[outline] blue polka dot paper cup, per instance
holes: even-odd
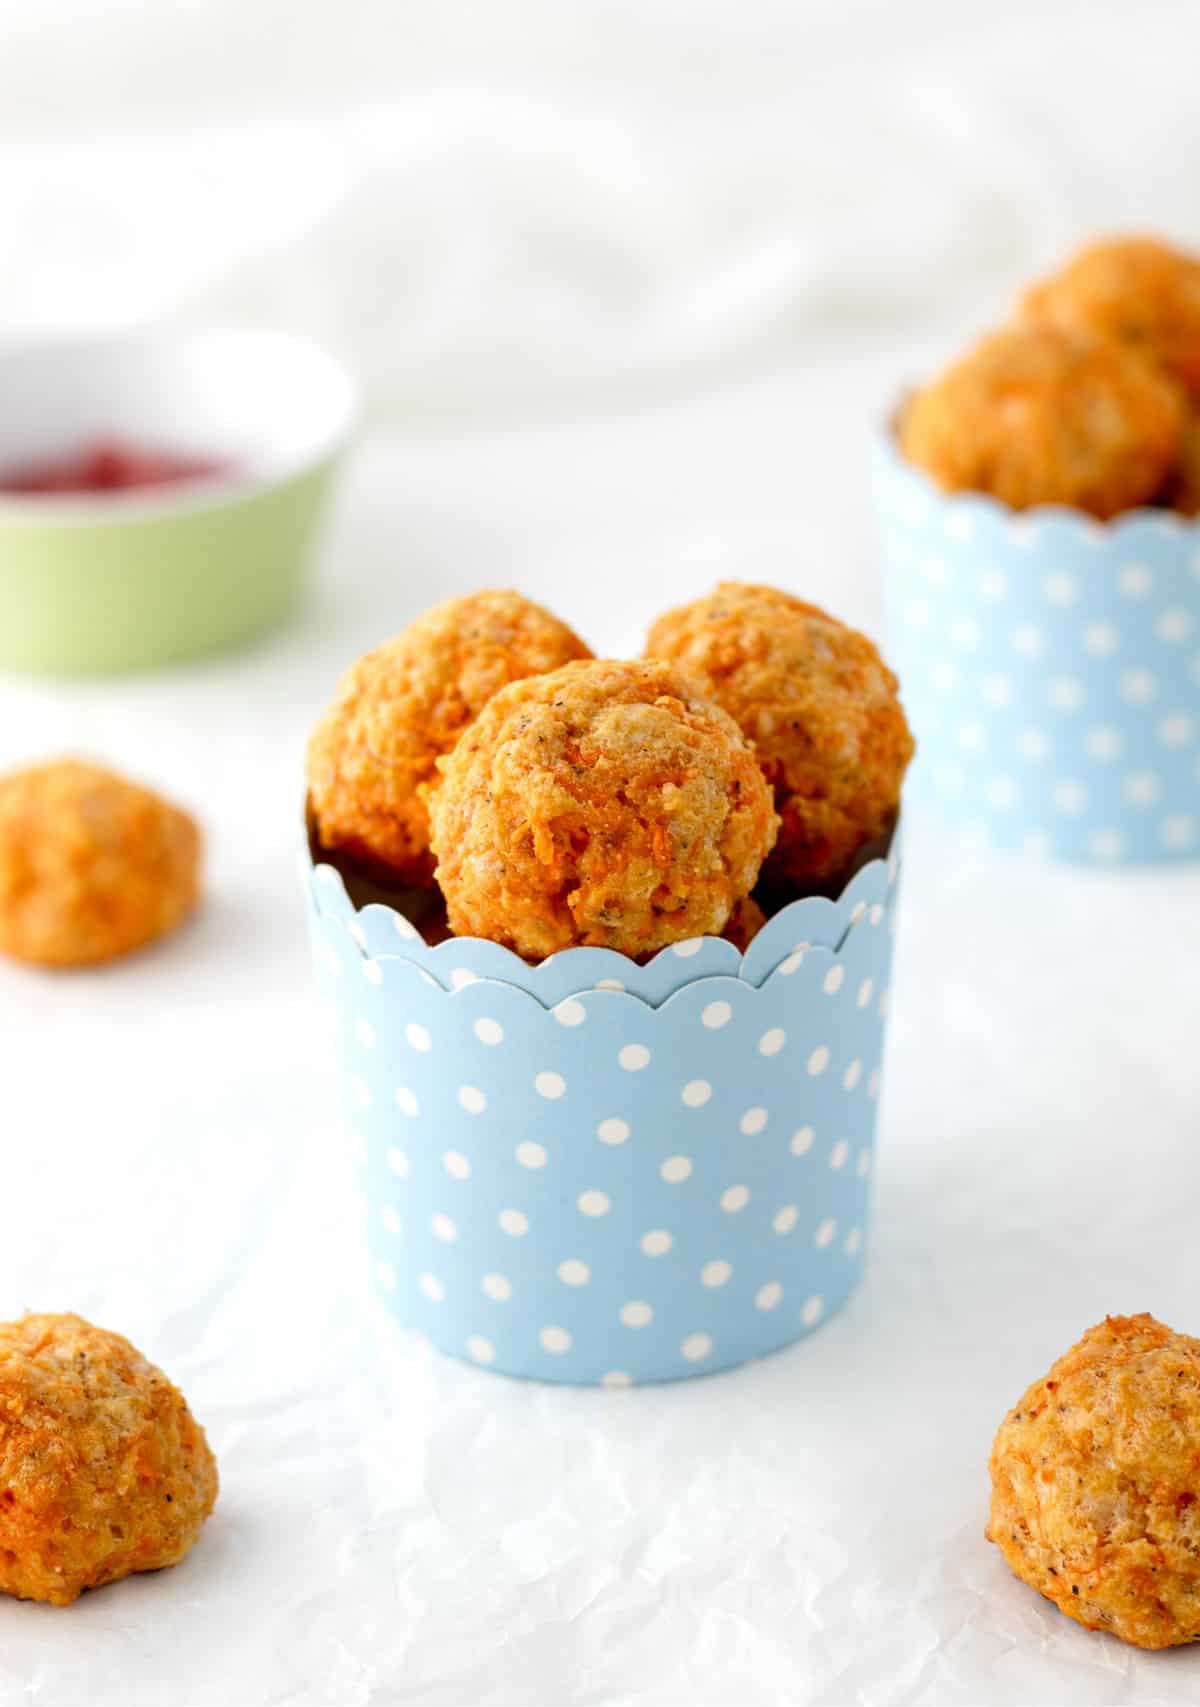
[[[349,1131],[363,1186],[375,1283],[396,1318],[449,1353],[509,1374],[559,1382],[621,1386],[705,1374],[775,1350],[813,1330],[843,1305],[862,1274],[895,913],[898,852],[864,866],[836,902],[821,897],[789,904],[766,925],[744,954],[712,937],[674,945],[643,966],[605,949],[571,949],[533,967],[491,942],[457,938],[430,947],[406,917],[384,904],[356,909],[334,868],[306,861],[305,880],[318,981],[335,1020]]]
[[[876,446],[875,497],[893,660],[919,747],[909,782],[909,801],[936,805],[944,818],[998,848],[1018,848],[1079,862],[1159,861],[1200,856],[1200,523],[1168,511],[1137,510],[1106,524],[1056,505],[1015,513],[985,495],[943,493],[901,458],[890,436]]]

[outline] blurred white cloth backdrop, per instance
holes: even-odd
[[[60,0],[51,8],[1,0],[0,32],[0,333],[209,308],[270,318],[319,333],[355,361],[378,411],[404,417],[618,386],[801,343],[832,325],[986,317],[1009,283],[1094,225],[1156,225],[1200,237],[1194,11],[1186,0],[1081,5],[1015,0],[996,10],[944,0],[715,3],[711,0],[492,0],[355,0],[335,7],[316,0]]]

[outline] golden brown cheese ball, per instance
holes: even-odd
[[[1019,1399],[997,1432],[989,1464],[993,1488],[988,1537],[998,1545],[1014,1573],[1087,1628],[1105,1630],[1138,1647],[1156,1649],[1200,1639],[1200,1341],[1171,1331],[1146,1313],[1128,1317],[1111,1317],[1092,1329]]]
[[[1149,237],[1102,240],[1084,248],[1061,272],[1031,288],[1020,306],[1025,317],[1072,331],[1117,341],[1138,351],[1174,377],[1186,389],[1200,399],[1200,260]]]
[[[1187,517],[1200,516],[1200,414],[1190,413],[1184,425],[1176,467],[1165,491],[1164,498],[1171,507]]]
[[[572,945],[604,946],[637,958],[681,939],[722,932],[735,905],[752,887],[777,830],[769,789],[737,725],[664,662],[581,661],[501,689],[439,768],[442,775],[430,793],[437,872],[454,934],[491,938],[533,962]]]
[[[200,834],[192,818],[151,792],[93,764],[63,758],[0,777],[0,950],[22,960],[53,967],[84,966],[117,958],[171,931],[195,906],[199,896]]]
[[[417,886],[429,885],[433,870],[427,809],[418,789],[432,778],[438,757],[447,752],[496,691],[513,680],[545,673],[569,661],[592,656],[581,640],[556,617],[514,591],[484,591],[436,605],[392,640],[359,660],[344,674],[334,701],[312,735],[308,753],[309,799],[318,841],[328,851],[340,850],[385,879]]]
[[[178,1563],[196,1541],[217,1497],[218,1479],[215,1460],[181,1393],[124,1338],[93,1326],[76,1315],[31,1314],[0,1326],[0,1593],[67,1606],[86,1589]]]
[[[743,954],[766,923],[766,917],[761,907],[752,896],[746,895],[735,904],[723,933],[724,938],[735,946]]]
[[[818,608],[771,587],[727,582],[705,597],[662,615],[649,630],[646,653],[672,661],[733,718],[753,745],[773,791],[782,826],[764,877],[779,887],[809,889],[843,873],[860,850],[887,830],[898,806],[901,782],[915,747],[897,693],[898,682],[868,639]]]
[[[1026,324],[994,332],[910,401],[899,424],[899,443],[905,457],[928,474],[943,490],[984,492],[1016,510],[1051,503],[1078,508],[1103,519],[1152,500],[1163,486],[1177,455],[1183,418],[1183,399],[1176,384],[1129,347],[1049,325]]]

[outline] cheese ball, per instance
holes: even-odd
[[[743,953],[765,925],[766,918],[762,908],[752,896],[745,896],[735,904],[723,933],[723,937]]]
[[[722,932],[737,902],[751,890],[777,830],[769,791],[751,750],[731,718],[699,697],[687,680],[664,662],[590,661],[512,684],[497,694],[439,767],[440,779],[430,791],[433,845],[452,932],[497,940],[532,962],[574,945],[595,945],[640,958],[680,939]]]
[[[902,453],[944,490],[987,493],[1016,511],[1045,503],[1075,507],[1102,519],[1153,500],[1165,482],[1179,450],[1184,398],[1175,383],[1130,347],[1049,324],[1025,324],[994,332],[908,403],[898,427]]]
[[[343,676],[334,701],[314,732],[308,750],[309,801],[317,839],[323,849],[342,852],[385,881],[421,887],[432,882],[428,811],[419,791],[433,777],[435,765],[497,690],[516,679],[543,674],[569,661],[592,656],[581,640],[553,615],[514,591],[484,591],[436,605],[392,640],[360,659]]]
[[[1173,1332],[1146,1313],[1128,1317],[1110,1317],[1093,1328],[1023,1395],[997,1432],[990,1460],[992,1496],[988,1538],[997,1544],[1014,1573],[1087,1628],[1108,1631],[1136,1647],[1157,1649],[1200,1639],[1200,1340]]]
[[[1167,504],[1186,517],[1200,516],[1200,413],[1190,413],[1184,425],[1177,464],[1164,494]]]
[[[915,747],[897,693],[898,683],[869,639],[814,606],[772,587],[726,582],[706,597],[662,615],[649,630],[646,653],[673,662],[734,719],[754,746],[773,793],[782,826],[764,876],[771,885],[786,889],[810,890],[845,871],[857,853],[889,828],[898,806],[902,779]]]
[[[215,1501],[218,1485],[216,1462],[181,1393],[125,1339],[69,1314],[32,1314],[0,1326],[0,1591],[19,1598],[68,1605],[86,1589],[178,1563],[196,1542]]]
[[[84,966],[115,959],[168,933],[190,913],[198,901],[201,840],[194,820],[153,793],[97,766],[74,759],[61,759],[0,777],[0,950],[19,959],[48,967]]]
[[[1061,272],[1031,288],[1022,300],[1021,313],[1030,320],[1123,343],[1153,361],[1200,401],[1200,260],[1152,238],[1132,237],[1100,241],[1083,248]]]

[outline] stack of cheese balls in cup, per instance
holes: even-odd
[[[640,661],[598,660],[563,622],[514,591],[486,591],[445,602],[350,668],[309,743],[309,819],[315,850],[395,891],[441,890],[449,932],[496,941],[533,963],[571,946],[602,946],[640,960],[684,938],[725,934],[743,948],[769,913],[794,896],[834,889],[890,834],[913,745],[893,677],[870,640],[811,605],[773,588],[730,583],[656,621]]]
[[[897,425],[898,444],[906,459],[923,470],[944,490],[985,492],[1015,510],[1057,503],[1105,520],[1137,506],[1165,506],[1190,516],[1200,513],[1200,260],[1149,237],[1096,242],[1079,253],[1063,270],[1027,291],[1009,325],[991,333],[903,407]]]

